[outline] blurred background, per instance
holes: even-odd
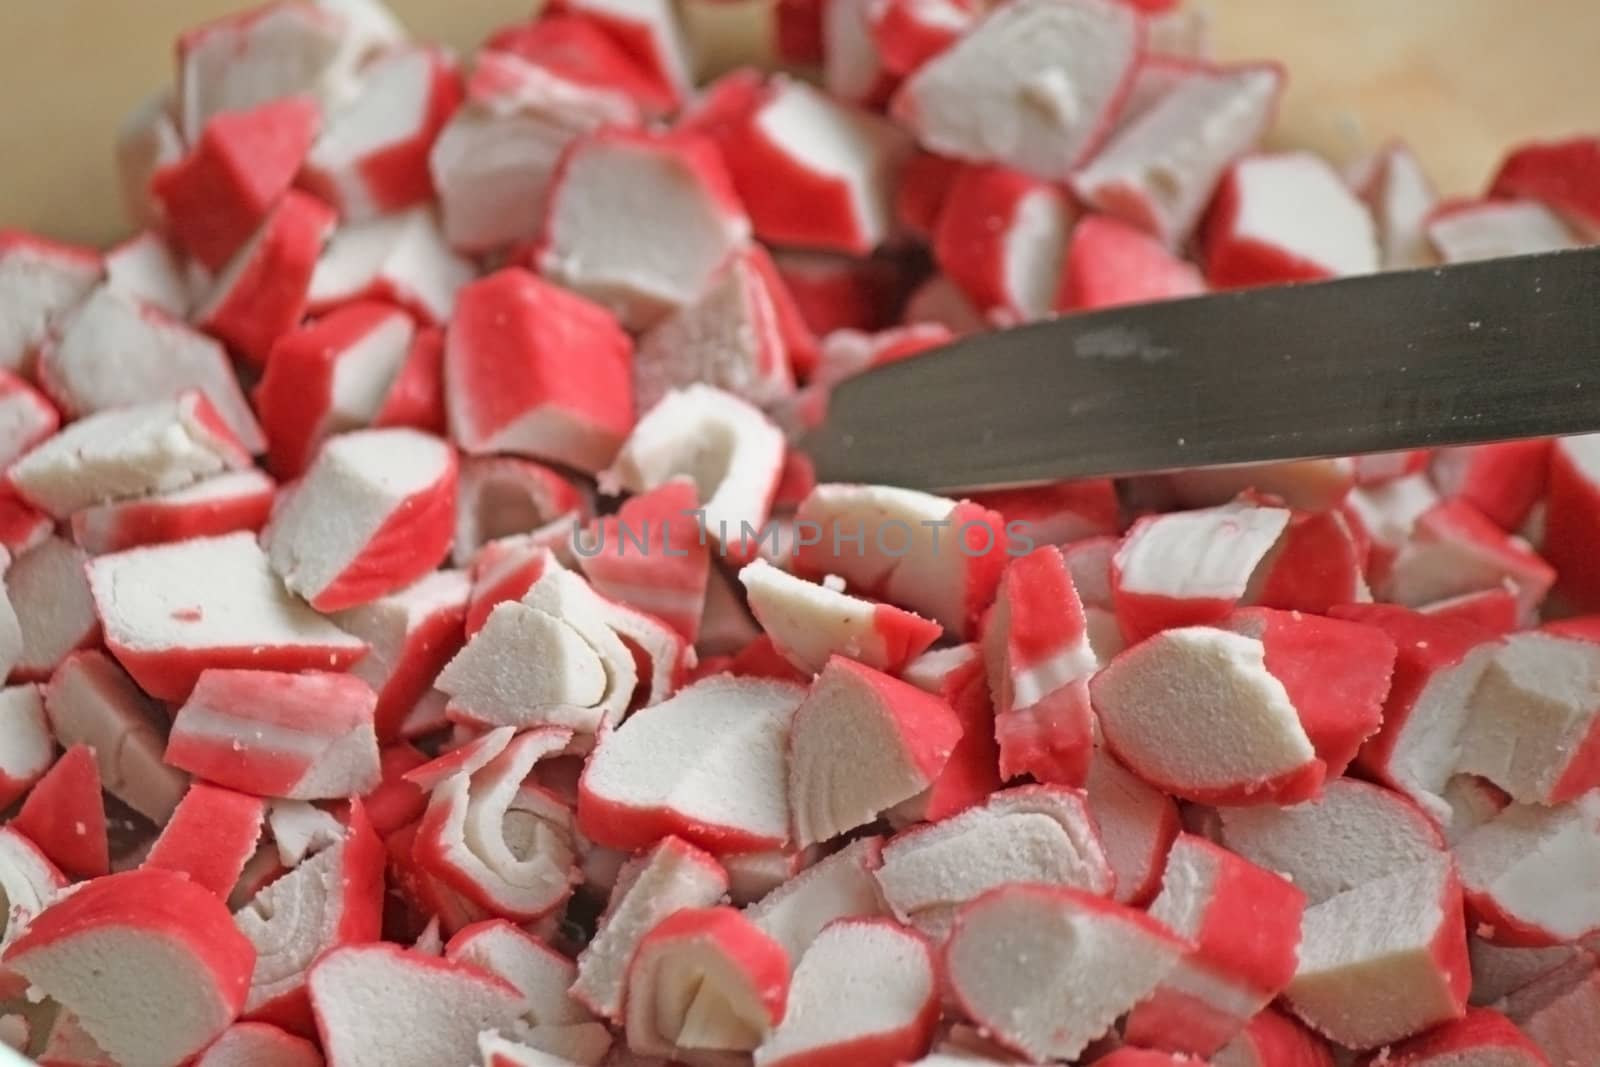
[[[1289,90],[1274,142],[1314,147],[1342,162],[1394,136],[1406,136],[1446,194],[1478,193],[1509,142],[1600,129],[1600,0],[1202,0],[1212,16],[1215,51],[1221,59],[1279,58],[1290,70]],[[25,226],[62,238],[104,242],[125,232],[110,159],[114,133],[124,114],[171,77],[172,39],[181,28],[248,5],[234,0],[5,0],[0,5],[0,226]],[[469,50],[492,26],[526,15],[534,6],[526,0],[389,0],[415,34]],[[721,69],[762,49],[764,0],[685,0],[707,70]]]

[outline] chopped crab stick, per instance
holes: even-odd
[[[256,955],[254,947],[236,928],[224,905],[207,889],[172,871],[140,870],[92,879],[35,916],[24,933],[6,948],[2,961],[74,1015],[87,1034],[116,1062],[130,1064],[178,1063],[201,1050],[226,1029],[242,1007]]]
[[[766,526],[782,469],[785,447],[781,430],[757,408],[713,387],[698,384],[670,392],[639,420],[609,470],[599,475],[602,490],[640,492],[656,489],[673,478],[687,475],[694,480],[700,503],[700,529],[736,561],[753,557],[766,533]]]
[[[169,400],[190,389],[201,391],[243,450],[257,454],[266,447],[266,438],[248,404],[223,346],[167,314],[105,285],[95,290],[86,301],[64,318],[52,340],[41,347],[36,372],[40,384],[69,419],[109,409]]]
[[[783,1018],[788,997],[790,961],[783,947],[732,907],[679,910],[652,929],[640,943],[628,968],[625,1027],[629,1049],[640,1055],[690,1055],[695,1051],[734,1052],[754,1050]]]
[[[1105,896],[1114,888],[1114,876],[1081,791],[1055,786],[1027,785],[993,794],[983,806],[901,833],[886,844],[875,876],[886,900],[899,918],[938,942],[943,940],[962,905],[995,887],[1015,882],[1066,886]]]
[[[925,939],[887,919],[840,919],[823,930],[796,963],[781,1024],[753,1053],[756,1067],[820,1067],[824,1064],[846,1062],[866,1067],[890,1067],[922,1054],[930,1043],[938,1015],[937,964]]]
[[[1290,1008],[1315,1030],[1351,1049],[1371,1049],[1416,1034],[1431,1026],[1463,1016],[1471,977],[1466,951],[1461,883],[1448,856],[1437,856],[1351,889],[1306,909],[1298,970],[1285,995]]]
[[[1285,988],[1296,973],[1305,894],[1286,879],[1197,836],[1181,834],[1169,853],[1161,893],[1151,904],[1149,914],[1195,945],[1150,998],[1134,1009],[1124,1028],[1126,1039],[1137,1045],[1205,1056],[1220,1050]]]
[[[692,684],[661,703],[634,713],[619,727],[603,735],[585,768],[577,797],[579,825],[591,840],[612,847],[638,849],[671,834],[713,852],[748,852],[781,847],[789,840],[790,817],[786,763],[791,724],[806,695],[801,687],[788,683],[717,675]]]
[[[110,501],[181,488],[210,476],[250,466],[250,457],[204,394],[191,390],[169,399],[96,413],[77,421],[33,449],[9,468],[7,480],[25,500],[61,519],[83,508]]]
[[[470,902],[491,913],[526,921],[544,916],[564,902],[576,880],[569,810],[545,793],[521,788],[536,763],[562,750],[572,740],[570,730],[545,728],[520,734],[482,767],[458,772],[433,787],[428,807],[419,824],[413,848],[413,861]]]
[[[613,128],[574,141],[563,154],[548,191],[541,233],[531,258],[541,274],[611,309],[625,326],[640,331],[697,298],[728,255],[748,241],[751,225],[715,144],[693,133],[645,133]],[[643,228],[639,205],[647,204],[655,225]]]
[[[1201,803],[1292,803],[1318,794],[1325,772],[1283,683],[1268,670],[1262,643],[1207,626],[1164,631],[1124,651],[1091,681],[1090,693],[1107,746],[1118,759],[1146,781],[1176,796]]]
[[[890,605],[873,603],[823,585],[795,577],[760,559],[743,568],[739,576],[748,596],[751,611],[780,653],[798,668],[812,675],[822,670],[831,654],[840,654],[875,669],[896,674],[940,637],[941,628],[935,623]]]
[[[823,842],[870,822],[887,809],[923,791],[941,772],[962,732],[960,721],[945,700],[837,655],[831,658],[794,714],[789,737],[788,795],[795,840],[802,846]]]
[[[1099,0],[1032,0],[990,12],[955,44],[918,69],[902,86],[892,102],[892,114],[914,132],[923,148],[975,162],[1000,162],[1048,180],[1060,180],[1101,145],[1132,85],[1144,35],[1141,22],[1131,6]]]
[[[367,794],[380,783],[379,754],[373,719],[376,697],[367,683],[352,675],[244,670],[209,670],[202,673],[192,692],[176,713],[165,756],[168,763],[212,783],[255,795],[303,800],[336,799]]]
[[[1289,524],[1292,515],[1287,509],[1246,504],[1232,504],[1210,509],[1156,515],[1139,520],[1128,532],[1113,558],[1112,591],[1117,618],[1126,638],[1132,642],[1165,628],[1216,621],[1227,615],[1248,591],[1251,579]]]
[[[299,1033],[312,1033],[313,1023],[306,987],[307,972],[318,959],[339,946],[373,941],[379,936],[384,894],[384,856],[382,846],[358,802],[351,805],[350,820],[341,837],[248,896],[235,913],[234,923],[256,948],[256,960],[244,1006],[244,1017],[270,1022]]]
[[[1291,879],[1312,905],[1444,854],[1444,842],[1437,827],[1417,806],[1395,791],[1354,779],[1342,778],[1328,781],[1320,798],[1284,807],[1268,805],[1219,809],[1220,843],[1247,860]]]
[[[564,463],[590,473],[607,466],[634,423],[631,383],[632,341],[606,309],[517,268],[507,268],[463,288],[447,333],[444,363],[446,397],[452,440],[469,455],[503,452]]]
[[[311,970],[308,985],[322,1044],[332,1067],[416,1067],[476,1061],[478,1033],[510,1024],[520,1012],[522,998],[510,983],[474,968],[382,942],[339,947],[321,958]]]
[[[814,579],[837,573],[853,588],[938,621],[959,638],[969,638],[992,601],[1004,566],[1010,557],[1033,546],[996,512],[967,501],[959,502],[916,491],[880,486],[825,484],[817,486],[798,506],[794,572]]]
[[[264,821],[266,805],[260,798],[203,782],[193,783],[152,847],[143,866],[178,871],[226,901],[256,849]]]
[[[348,666],[365,652],[365,644],[315,613],[286,590],[251,534],[239,533],[126,551],[93,559],[87,567],[96,610],[103,624],[107,647],[147,693],[166,700],[184,700],[204,669],[231,667],[280,670],[337,669]]]
[[[163,761],[166,715],[109,656],[98,650],[75,653],[62,663],[45,688],[45,710],[56,740],[66,746],[85,744],[95,753],[101,785],[106,791],[157,825],[165,825],[184,795],[188,782],[187,775]]]
[[[1187,944],[1152,917],[1078,889],[1012,883],[993,890],[967,905],[960,913],[943,955],[944,973],[960,1009],[1000,1045],[1031,1060],[1073,1059],[1110,1029],[1118,1018],[1151,995],[1180,962]]]
[[[678,909],[715,906],[727,890],[727,874],[714,858],[678,838],[667,838],[645,853],[627,863],[618,874],[605,913],[601,916],[596,934],[577,959],[578,975],[570,990],[573,997],[596,1014],[620,1023],[626,986],[626,968],[641,940],[661,921]]]
[[[276,496],[277,485],[268,475],[254,468],[215,475],[180,489],[96,505],[74,513],[71,518],[72,540],[90,555],[101,555],[149,545],[170,543],[243,531],[256,532],[266,523]]]

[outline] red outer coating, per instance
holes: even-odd
[[[334,226],[334,213],[314,197],[291,189],[267,218],[261,240],[229,290],[215,297],[198,325],[222,340],[256,366],[264,364],[276,340],[298,324],[304,312],[311,276],[324,241]]]
[[[86,744],[73,745],[38,781],[8,825],[31,840],[56,867],[73,880],[104,876],[109,870],[108,838],[99,771],[93,752]]]
[[[1324,1041],[1292,1017],[1268,1008],[1256,1015],[1230,1047],[1254,1058],[1244,1061],[1244,1067],[1334,1067],[1332,1053]]]
[[[1491,196],[1504,198],[1526,198],[1538,200],[1592,233],[1600,229],[1600,138],[1589,136],[1555,142],[1533,143],[1514,150],[1507,155],[1491,185]]]
[[[317,103],[306,97],[289,97],[243,111],[219,113],[208,121],[199,141],[187,155],[153,174],[150,191],[161,207],[164,222],[173,239],[210,271],[219,272],[247,241],[291,185],[317,135],[321,119]]]
[[[443,328],[427,327],[416,332],[406,359],[391,385],[382,405],[370,424],[374,427],[409,427],[442,436],[447,433],[443,375],[445,336]]]
[[[520,268],[507,268],[462,288],[447,335],[444,368],[452,435],[463,451],[475,454],[496,451],[495,438],[529,416],[548,410],[565,412],[572,420],[588,424],[620,443],[633,426],[631,365],[633,344],[609,312]]]
[[[143,866],[180,872],[226,901],[258,844],[265,812],[265,803],[259,798],[199,781],[192,784],[153,846]]]
[[[1055,305],[1058,311],[1088,310],[1197,295],[1207,289],[1203,277],[1193,265],[1173,254],[1159,241],[1136,228],[1108,216],[1088,215],[1077,222],[1070,236]]]
[[[361,302],[344,305],[317,320],[283,335],[272,347],[264,374],[252,397],[269,442],[267,461],[274,474],[283,480],[298,477],[309,466],[321,441],[330,433],[353,427],[328,425],[336,371],[340,359],[378,329],[403,313],[392,307],[378,302]]]

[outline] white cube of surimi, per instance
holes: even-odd
[[[1144,779],[1177,796],[1203,803],[1290,803],[1317,795],[1325,772],[1284,685],[1267,667],[1261,642],[1204,626],[1163,631],[1124,651],[1090,682],[1091,697],[1106,742],[1112,753]]]
[[[6,472],[9,483],[29,502],[58,517],[107,501],[180,488],[206,477],[250,465],[249,455],[204,393],[191,389],[171,398],[96,413],[75,422],[22,457]]]
[[[1552,806],[1514,804],[1462,837],[1454,847],[1470,911],[1478,921],[1478,932],[1488,940],[1508,945],[1539,946],[1574,942],[1600,931],[1600,912],[1581,875],[1574,879],[1569,872],[1593,870],[1600,861],[1600,794],[1591,793],[1572,801]]]
[[[68,883],[68,879],[52,864],[32,841],[12,827],[0,827],[0,886],[6,894],[9,904],[6,915],[0,917],[0,950],[4,949],[25,930],[30,920],[47,906]]]
[[[378,746],[372,718],[377,698],[368,684],[353,675],[242,670],[210,670],[201,674],[191,694],[176,714],[165,757],[170,764],[216,784],[263,796],[305,800],[334,799],[364,795],[376,787],[380,779]]]
[[[1143,36],[1140,20],[1130,7],[1100,0],[1075,0],[1065,3],[1035,1],[995,10],[948,50],[926,64],[903,84],[892,103],[892,113],[914,131],[925,148],[975,162],[1001,162],[1042,178],[1059,180],[1094,151],[1109,131],[1123,97],[1131,87]]]
[[[35,346],[44,340],[58,319],[87,297],[101,277],[103,265],[98,252],[12,231],[0,232],[0,367],[13,372],[26,370]]]
[[[199,1055],[194,1067],[249,1067],[256,1064],[262,1067],[318,1067],[323,1062],[321,1053],[313,1041],[268,1023],[252,1022],[237,1022],[232,1025]]]
[[[217,666],[282,670],[343,668],[364,654],[366,644],[334,626],[288,592],[251,534],[240,533],[130,550],[96,558],[88,564],[90,586],[109,650],[147,692],[162,699],[182,700],[203,670]]]
[[[1143,906],[1157,894],[1168,851],[1181,829],[1177,804],[1166,794],[1144,782],[1102,749],[1094,750],[1084,788],[1101,846],[1114,876],[1113,900],[1134,906]]]
[[[365,603],[410,584],[436,567],[447,554],[453,532],[458,464],[454,448],[438,438],[408,429],[363,430],[335,437],[321,447],[306,474],[282,499],[262,536],[263,549],[287,587],[321,611],[339,610]]]
[[[795,713],[790,731],[788,779],[789,806],[796,841],[803,846],[823,842],[874,820],[886,810],[922,792],[942,771],[963,729],[949,703],[890,676],[836,655],[830,659]]]
[[[225,1030],[243,1006],[256,953],[253,946],[236,928],[223,903],[208,890],[176,872],[148,869],[91,879],[35,916],[25,932],[7,947],[2,962],[71,1012],[95,1042],[119,1063],[177,1063],[198,1052]]]
[[[45,712],[41,690],[35,685],[19,685],[0,689],[0,807],[6,807],[26,793],[50,767],[55,758],[55,739]]]
[[[1269,805],[1220,808],[1220,843],[1251,862],[1289,877],[1305,894],[1312,905],[1442,854],[1445,846],[1439,830],[1420,808],[1398,793],[1360,780],[1340,778],[1328,782],[1319,798],[1284,807]]]
[[[164,236],[155,230],[147,230],[110,249],[105,256],[106,286],[180,320],[189,311],[190,295],[183,261]]]
[[[466,928],[451,938],[445,949],[446,958],[477,967],[503,979],[518,989],[527,1000],[523,1018],[534,1025],[561,1025],[586,1023],[593,1016],[567,992],[576,975],[576,966],[570,959],[508,920],[495,919]]]
[[[1378,228],[1381,262],[1384,269],[1404,269],[1425,266],[1436,261],[1436,255],[1428,240],[1425,225],[1438,200],[1438,193],[1411,148],[1402,142],[1392,142],[1361,163],[1351,177],[1351,183],[1372,213]]]
[[[1223,617],[1247,592],[1251,580],[1293,517],[1288,509],[1239,503],[1210,509],[1154,515],[1139,520],[1129,529],[1112,562],[1113,603],[1125,636],[1132,642],[1168,627],[1211,621]]]
[[[612,129],[574,142],[564,154],[548,191],[541,233],[532,259],[543,275],[613,310],[626,327],[643,329],[698,297],[728,254],[748,240],[751,226],[714,144],[696,135],[654,134]],[[637,205],[650,204],[652,225],[642,228]]]
[[[578,823],[590,840],[613,847],[637,849],[672,835],[713,852],[747,852],[784,846],[790,837],[790,814],[785,773],[791,724],[806,692],[790,683],[716,675],[686,687],[664,702],[634,713],[619,727],[603,735],[586,766],[578,796]]]
[[[1425,221],[1424,230],[1433,249],[1445,263],[1458,263],[1514,255],[1553,251],[1576,246],[1577,239],[1565,221],[1547,206],[1535,200],[1491,200],[1440,205]]]
[[[265,436],[250,409],[222,346],[163,312],[105,284],[62,320],[54,339],[41,348],[37,372],[39,380],[69,418],[105,410],[167,400],[193,388],[203,393],[246,452],[257,453],[265,447]]]
[[[1325,160],[1306,151],[1252,155],[1236,161],[1227,171],[1209,210],[1204,235],[1207,280],[1218,288],[1323,279],[1374,272],[1380,266],[1376,229],[1370,212]]]
[[[791,878],[745,909],[745,914],[784,947],[792,961],[798,961],[821,931],[837,919],[887,916],[891,913],[873,874],[881,862],[881,838],[870,836],[858,839]]]
[[[754,245],[733,254],[708,281],[705,291],[687,305],[670,313],[641,337],[634,363],[635,404],[641,413],[655,406],[670,390],[701,382],[715,386],[760,406],[769,406],[793,394],[794,382],[787,342],[772,288],[770,268],[765,269],[756,261],[767,253]]]
[[[860,593],[878,597],[938,621],[960,639],[971,635],[991,601],[1005,565],[1016,550],[1032,546],[1014,538],[998,513],[972,503],[886,486],[821,484],[803,500],[796,514],[798,537],[792,554],[795,573],[814,578],[836,573]]]
[[[123,116],[117,128],[114,148],[117,178],[125,217],[137,226],[158,227],[163,221],[159,204],[151,194],[150,180],[157,171],[181,158],[185,151],[185,143],[176,120],[174,91],[170,85],[157,90],[137,104]]]

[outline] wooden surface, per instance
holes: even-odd
[[[1600,0],[1202,0],[1212,13],[1218,53],[1228,58],[1279,58],[1291,69],[1291,87],[1275,142],[1310,145],[1343,160],[1394,135],[1411,139],[1445,192],[1466,193],[1478,190],[1507,142],[1600,129]],[[27,226],[64,238],[105,241],[123,232],[110,161],[110,143],[121,116],[170,77],[171,40],[179,28],[243,5],[231,0],[4,0],[0,13],[0,226]],[[533,6],[526,0],[393,0],[393,7],[417,33],[467,49],[495,24],[518,17]],[[691,23],[713,42],[713,65],[760,39],[748,5],[713,7],[689,0]]]

